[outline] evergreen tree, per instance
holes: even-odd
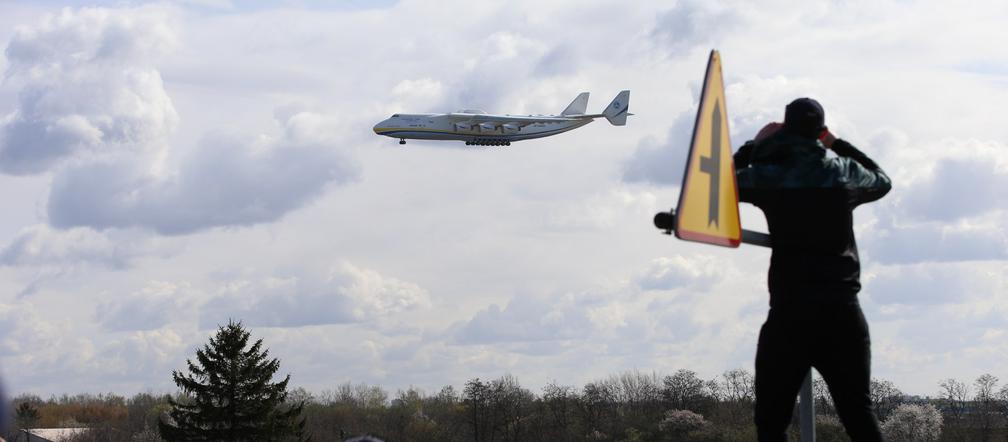
[[[262,339],[258,340],[247,349],[250,333],[243,328],[240,322],[229,321],[227,325],[220,328],[203,349],[197,351],[195,363],[187,359],[188,374],[173,370],[173,380],[183,393],[170,401],[169,419],[159,421],[160,434],[169,442],[212,441],[244,442],[249,441],[306,441],[304,434],[304,420],[300,416],[304,403],[286,404],[289,374],[281,382],[272,383],[272,377],[279,367],[279,359],[268,359],[268,350],[262,349]]]

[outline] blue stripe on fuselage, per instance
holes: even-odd
[[[583,126],[584,125],[572,126],[566,128],[523,134],[495,134],[491,135],[473,134],[469,134],[451,131],[442,131],[428,130],[420,131],[408,129],[384,131],[379,134],[395,138],[397,134],[409,133],[422,134],[431,134],[450,135],[469,138],[490,139],[526,139],[547,136],[564,132]]]

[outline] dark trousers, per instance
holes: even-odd
[[[786,431],[792,417],[797,395],[806,373],[814,366],[827,384],[839,417],[852,441],[882,441],[878,423],[873,412],[869,393],[870,377],[870,342],[867,324],[857,300],[843,303],[773,306],[760,332],[755,365],[755,421],[760,442],[783,442],[787,440]]]

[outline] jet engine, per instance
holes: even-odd
[[[455,126],[456,130],[461,131],[470,131],[474,130],[473,125],[469,123],[455,123]]]
[[[513,123],[506,123],[502,125],[503,132],[507,134],[511,134],[516,133],[520,130],[521,126],[517,124]]]
[[[482,131],[492,131],[496,130],[496,125],[492,123],[480,123],[479,126]]]

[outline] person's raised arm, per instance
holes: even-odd
[[[850,143],[842,139],[837,138],[830,132],[826,130],[820,139],[827,148],[833,150],[839,157],[848,158],[853,161],[845,171],[847,183],[854,191],[854,205],[873,201],[881,198],[891,190],[891,180],[878,164]]]

